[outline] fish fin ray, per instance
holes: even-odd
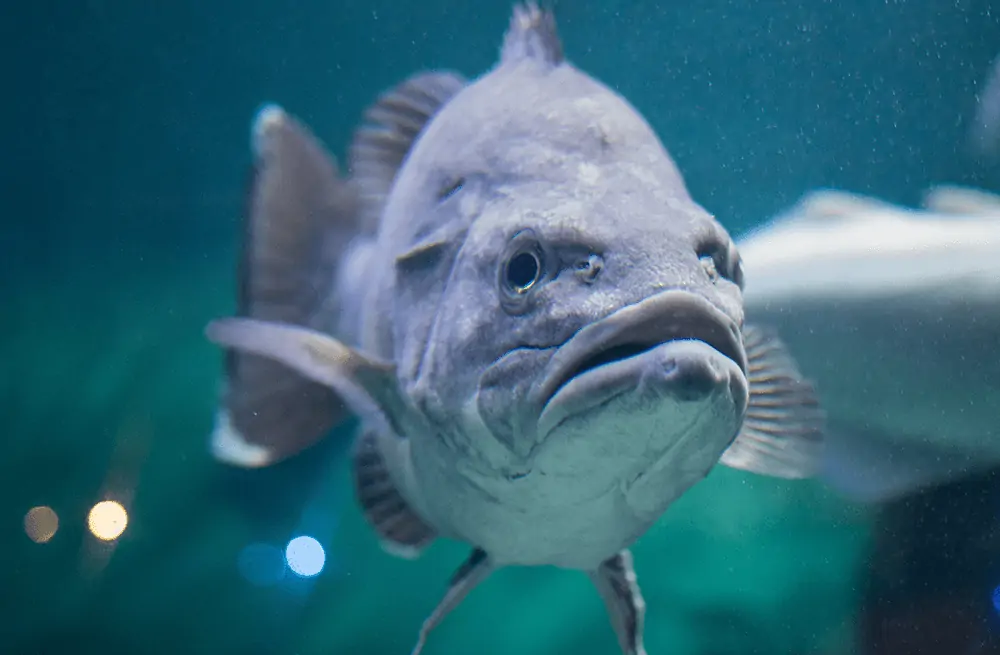
[[[467,83],[459,73],[448,71],[418,72],[382,94],[363,116],[367,122],[356,130],[350,150],[350,169],[361,196],[361,222],[366,233],[372,235],[376,233],[385,202],[398,171],[423,129],[446,103]]]
[[[488,577],[491,572],[496,568],[486,553],[481,549],[476,548],[453,576],[446,594],[432,613],[424,622],[420,630],[417,642],[410,655],[420,655],[425,645],[430,632],[440,624],[465,598],[475,587]]]
[[[356,495],[366,519],[378,535],[384,549],[391,554],[407,559],[415,559],[436,538],[436,534],[413,510],[401,495],[393,482],[385,459],[380,449],[377,433],[367,428],[359,436],[356,442],[352,460],[352,472]]]
[[[603,562],[597,570],[588,574],[603,600],[622,651],[626,655],[646,655],[643,643],[645,605],[634,569],[632,554],[628,550],[625,550]]]
[[[735,440],[723,454],[719,462],[729,467],[775,477],[795,479],[814,476],[818,471],[822,455],[825,417],[812,384],[803,378],[787,349],[775,334],[757,326],[747,325],[744,329],[744,341],[748,360],[749,404],[742,428]]]
[[[268,105],[258,112],[252,128],[253,172],[243,219],[244,237],[238,275],[237,314],[258,319],[311,326],[328,324],[334,321],[331,288],[340,255],[356,229],[357,199],[350,185],[339,177],[336,163],[308,129],[276,105]],[[245,352],[227,352],[220,403],[210,441],[213,454],[221,461],[244,467],[265,466],[295,454],[321,439],[349,415],[349,410],[333,390],[308,379],[283,364]]]
[[[505,35],[501,55],[501,63],[510,63],[525,60],[539,61],[554,67],[564,61],[563,47],[556,28],[554,13],[550,8],[540,8],[536,2],[531,1],[515,5],[508,29]]]
[[[296,325],[262,321],[246,318],[227,318],[213,321],[206,327],[206,337],[217,345],[242,353],[251,353],[281,363],[310,381],[332,389],[350,410],[371,428],[393,434],[402,434],[398,422],[406,410],[406,404],[398,388],[393,365],[365,355],[318,331]]]

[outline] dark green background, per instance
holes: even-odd
[[[220,356],[200,335],[205,320],[232,311],[235,251],[249,156],[249,121],[262,102],[277,101],[309,123],[339,156],[362,109],[381,91],[418,68],[448,67],[474,76],[493,64],[509,14],[509,2],[211,1],[39,0],[0,8],[3,228],[0,238],[0,404],[6,449],[0,476],[0,589],[0,653],[407,653],[424,614],[432,608],[465,550],[443,543],[415,564],[383,555],[351,502],[342,439],[272,470],[251,473],[222,469],[206,455]],[[978,86],[1000,44],[998,12],[987,0],[899,2],[591,2],[559,2],[557,15],[569,59],[623,93],[647,116],[679,163],[694,196],[736,234],[760,222],[814,187],[834,186],[910,203],[933,181],[1000,188],[1000,167],[968,157],[962,149]],[[869,518],[812,483],[783,483],[720,469],[684,498],[634,550],[648,605],[647,645],[651,654],[839,654],[847,651],[863,568]],[[615,653],[616,642],[585,576],[556,570],[502,570],[432,635],[428,653]],[[282,542],[304,530],[327,546],[330,562],[321,577],[253,587],[239,576],[236,553],[249,542]],[[130,509],[130,527],[113,549],[85,537],[85,512],[102,497],[120,498]],[[23,512],[39,503],[55,507],[63,523],[52,543],[36,546],[22,533]]]

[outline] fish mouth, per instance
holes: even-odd
[[[637,357],[666,343],[683,340],[703,342],[736,364],[746,376],[747,366],[740,328],[735,322],[706,299],[688,291],[673,290],[664,292],[618,310],[605,318],[578,331],[553,357],[537,393],[537,399],[543,409],[570,382],[601,367]]]

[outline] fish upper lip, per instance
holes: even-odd
[[[546,406],[559,390],[578,375],[605,364],[635,356],[670,341],[688,339],[702,341],[736,363],[746,375],[747,365],[740,330],[735,322],[704,297],[682,289],[662,292],[616,311],[604,318],[581,329],[555,353],[546,369],[542,382],[536,389],[535,395],[540,407]]]

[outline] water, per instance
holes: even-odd
[[[11,3],[3,8],[5,80],[4,232],[0,240],[0,287],[5,291],[0,383],[6,449],[0,483],[4,522],[0,653],[405,653],[466,551],[455,544],[439,544],[416,563],[382,554],[352,501],[345,436],[271,470],[221,470],[206,451],[221,358],[200,334],[206,319],[231,313],[239,220],[249,159],[248,123],[262,102],[277,101],[309,123],[339,157],[361,112],[379,92],[419,68],[448,67],[473,76],[493,64],[509,2],[176,2],[157,5],[91,0],[77,3]],[[739,235],[817,187],[837,187],[912,204],[929,184],[943,181],[999,190],[1000,168],[967,157],[960,151],[982,75],[1000,48],[1000,21],[991,2],[669,3],[589,1],[556,6],[567,53],[576,64],[623,93],[649,118],[685,174],[691,193]],[[817,483],[785,483],[719,469],[678,503],[634,549],[647,605],[646,647],[651,655],[808,655],[998,652],[997,510],[977,510],[996,489],[989,478],[921,497],[880,513],[848,504]],[[598,599],[583,576],[559,570],[510,569],[491,577],[432,637],[425,653],[616,654],[616,641]],[[936,567],[962,560],[915,601]],[[937,561],[914,553],[940,543]]]

